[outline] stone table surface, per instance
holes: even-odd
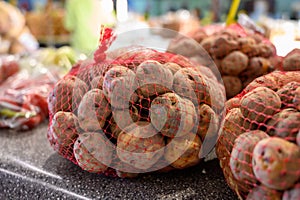
[[[211,199],[215,200],[220,199],[228,199],[233,200],[237,198],[227,185],[217,160],[213,160],[182,171],[177,171],[161,174],[146,174],[134,179],[122,179],[92,174],[84,171],[74,164],[58,155],[51,147],[46,139],[47,124],[45,123],[31,131],[23,132],[16,132],[8,130],[0,130],[0,199]]]

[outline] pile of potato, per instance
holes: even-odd
[[[89,62],[77,63],[68,75],[58,82],[50,94],[48,99],[50,115],[50,120],[48,132],[48,138],[51,144],[61,155],[77,164],[84,170],[95,173],[113,174],[112,170],[120,177],[133,177],[141,173],[155,171],[166,171],[174,169],[183,169],[197,164],[212,150],[217,138],[221,115],[225,100],[225,90],[208,68],[197,68],[184,57],[155,51],[150,49],[138,49],[124,54],[123,50],[106,55],[114,59],[99,63]]]
[[[224,28],[207,35],[203,29],[195,32],[191,35],[192,40],[180,36],[171,42],[168,48],[169,52],[177,53],[188,57],[202,65],[212,68],[216,66],[222,77],[226,91],[227,98],[231,98],[238,94],[252,81],[256,78],[270,72],[279,67],[281,60],[280,58],[276,56],[276,51],[273,45],[260,35],[247,33],[242,34],[233,29],[228,28]]]
[[[219,137],[216,147],[216,152],[225,176],[230,187],[238,194],[241,199],[299,199],[300,195],[300,92],[300,71],[285,72],[279,71],[274,72],[256,79],[247,86],[242,93],[226,102],[226,117],[219,133]]]

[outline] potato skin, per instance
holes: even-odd
[[[283,139],[275,137],[271,137],[262,140],[258,142],[253,151],[253,157],[252,161],[254,174],[261,183],[272,189],[279,190],[284,190],[288,189],[293,186],[300,177],[299,169],[300,157],[300,149],[298,146]]]
[[[264,122],[273,115],[278,112],[281,106],[281,101],[279,96],[272,90],[268,88],[264,87],[259,87],[246,94],[241,100],[241,106],[240,106],[243,116],[251,121],[254,121],[260,123],[260,122]]]
[[[282,88],[277,91],[277,93],[281,99],[283,108],[294,107],[296,108],[296,106],[293,102],[296,95],[296,92],[297,88],[300,88],[300,82],[292,81],[282,87]]]
[[[200,154],[201,144],[202,144],[199,136],[193,133],[188,133],[187,135],[181,138],[179,137],[171,139],[170,137],[168,140],[168,145],[166,146],[165,155],[164,155],[166,160],[171,163],[171,166],[177,169],[182,169],[193,166],[199,163],[200,161],[200,157],[199,152]]]
[[[295,95],[293,101],[294,106],[299,112],[300,110],[300,87],[298,87],[295,91]]]
[[[48,103],[49,113],[52,115],[59,111],[73,112],[76,113],[76,111],[82,98],[86,92],[87,92],[88,88],[87,84],[78,78],[74,76],[68,75],[56,83],[56,84],[53,89],[50,93],[48,97]]]
[[[290,55],[288,55],[284,58],[283,63],[283,70],[286,71],[299,71],[300,69],[300,50],[299,52],[293,53],[291,51]]]
[[[255,146],[259,141],[265,138],[266,138],[270,137],[265,132],[258,130],[254,130],[256,131],[252,131],[246,132],[238,136],[234,143],[233,149],[232,150],[230,160],[230,167],[235,178],[240,181],[245,182],[245,184],[248,184],[252,185],[256,183],[257,181],[252,169],[252,153]]]
[[[284,139],[288,141],[296,143],[296,140],[297,134],[300,129],[300,112],[292,108],[287,108],[274,115],[267,123],[267,131],[269,135],[279,137]]]
[[[231,98],[235,96],[241,91],[243,86],[242,87],[242,83],[241,81],[238,77],[234,76],[223,76],[222,79],[223,77],[223,82],[225,87],[227,98]]]
[[[291,188],[292,189],[286,190],[284,191],[283,195],[282,200],[295,200],[299,199],[300,195],[300,182],[296,184]]]
[[[247,68],[249,59],[248,58],[246,55],[239,51],[233,51],[224,58],[221,65],[222,65],[222,72],[228,75],[236,76],[238,75]]]
[[[282,192],[272,189],[269,188],[263,185],[259,185],[250,191],[250,192],[247,196],[246,200],[259,200],[257,199],[264,200],[281,200],[282,198]]]
[[[109,145],[103,134],[104,133],[92,132],[85,132],[79,136],[74,144],[74,154],[78,165],[84,170],[88,171],[92,173],[102,173],[106,171],[112,160],[112,149]]]

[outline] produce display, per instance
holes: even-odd
[[[238,25],[234,24],[227,27],[222,27],[215,25],[205,27],[193,32],[189,36],[194,40],[183,38],[177,38],[170,43],[168,51],[180,54],[193,59],[196,55],[200,55],[201,59],[197,59],[200,64],[209,67],[216,65],[218,69],[217,73],[221,74],[224,84],[226,90],[227,98],[231,98],[238,94],[252,81],[256,78],[279,68],[281,63],[281,58],[277,57],[275,48],[273,44],[265,38],[258,34],[252,33]],[[202,45],[202,48],[197,48],[198,44]]]
[[[237,96],[226,102],[226,116],[223,125],[220,130],[216,150],[225,177],[230,187],[238,194],[241,199],[299,199],[300,163],[300,145],[299,141],[300,133],[300,116],[299,103],[300,71],[294,71],[287,72],[279,71],[275,71],[267,75],[258,78],[253,81]]]
[[[50,117],[48,133],[48,139],[55,150],[64,157],[72,161],[86,171],[122,177],[134,177],[141,173],[157,171],[168,171],[174,169],[183,169],[198,164],[213,148],[215,144],[224,106],[225,96],[224,89],[214,76],[210,69],[205,67],[197,67],[185,57],[169,53],[160,52],[144,47],[130,47],[109,52],[104,52],[113,40],[112,32],[108,28],[104,31],[100,47],[94,54],[94,61],[90,60],[82,61],[74,65],[70,72],[57,83],[48,98]]]

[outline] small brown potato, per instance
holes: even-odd
[[[300,129],[300,112],[292,108],[287,108],[274,115],[267,123],[267,133],[272,136],[274,136],[282,138],[288,141],[296,143],[296,140],[297,134]]]
[[[214,42],[211,48],[211,53],[217,57],[220,58],[224,57],[233,51],[238,49],[238,42],[225,37],[226,36],[218,36],[214,41]]]
[[[173,75],[179,70],[182,68],[181,66],[175,63],[171,62],[168,62],[164,64],[163,67],[167,68],[171,71]]]
[[[283,139],[275,137],[271,137],[262,140],[258,142],[253,151],[253,157],[252,162],[253,166],[253,170],[256,177],[261,183],[272,189],[281,190],[285,190],[291,188],[296,182],[300,177],[299,169],[300,157],[300,148],[296,145]]]
[[[281,106],[281,101],[279,96],[272,90],[266,87],[259,87],[246,94],[241,100],[241,106],[240,106],[243,116],[251,121],[254,121],[260,123],[260,122],[264,122],[270,118],[276,113],[278,112]]]
[[[298,183],[294,185],[291,189],[284,191],[283,195],[282,200],[299,200],[300,194],[300,182],[298,182]]]
[[[197,70],[195,70],[191,68],[182,68],[174,75],[173,88],[176,94],[177,94],[192,101],[195,105],[197,105],[202,104],[200,103],[204,101],[205,96],[208,92],[208,89],[207,84],[205,81],[205,76],[201,74],[202,73]]]
[[[192,56],[197,54],[198,53],[202,50],[200,45],[194,40],[190,38],[182,36],[179,36],[182,38],[176,38],[176,39],[171,41],[168,47],[168,49],[167,51],[174,54],[179,54],[186,57],[192,57]]]
[[[222,67],[222,72],[228,75],[236,76],[238,75],[247,68],[249,59],[248,58],[246,55],[239,51],[233,51],[224,58],[221,65]]]
[[[166,94],[159,96],[152,101],[150,110],[150,114],[151,122],[156,129],[161,132],[164,136],[171,137],[171,138],[181,136],[186,134],[190,132],[193,128],[198,119],[197,120],[197,115],[196,110],[194,104],[190,100],[182,98],[174,93],[166,93]]]
[[[235,178],[240,181],[245,183],[246,184],[252,185],[256,183],[257,181],[252,169],[252,153],[255,146],[259,141],[265,138],[266,138],[270,137],[264,132],[259,130],[256,130],[252,131],[246,132],[238,136],[234,143],[234,145],[231,153],[230,162],[230,167]]]
[[[223,77],[223,82],[225,87],[226,93],[227,98],[231,98],[235,96],[241,92],[242,88],[242,83],[240,79],[238,77],[234,76],[223,76],[222,79]]]
[[[164,148],[165,144],[163,136],[149,123],[145,122],[140,122],[131,125],[124,130],[119,136],[117,140],[117,154],[120,160],[138,169],[143,170],[152,171],[153,165],[163,156],[164,152]]]
[[[226,95],[225,88],[223,84],[217,81],[210,78],[205,78],[206,87],[207,89],[204,99],[201,103],[209,105],[214,111],[219,113],[223,111],[226,99]],[[197,105],[196,103],[195,105]]]
[[[169,138],[168,140],[168,144],[166,147],[164,158],[171,164],[171,166],[177,169],[182,169],[193,166],[199,163],[200,161],[199,155],[201,147],[201,141],[199,136],[193,133],[188,133],[187,135],[181,138],[182,137],[172,138],[174,139]]]
[[[237,97],[233,97],[235,98],[232,98],[227,101],[226,100],[225,107],[226,113],[229,113],[227,112],[234,108],[239,108],[240,106],[240,101],[241,99]]]
[[[296,53],[292,53],[286,56],[283,60],[283,70],[286,71],[299,71],[300,69],[300,52]]]
[[[80,167],[84,170],[94,173],[101,173],[105,172],[108,168],[109,165],[111,164],[112,158],[113,149],[109,141],[105,136],[103,133],[95,132],[85,132],[87,133],[80,134],[76,141],[74,145],[74,154],[77,162]]]
[[[98,89],[93,89],[89,91],[83,96],[82,100],[79,105],[78,110],[78,117],[80,126],[83,130],[88,131],[94,131],[101,130],[104,126],[106,122],[107,118],[111,113],[111,108],[102,90]]]
[[[139,87],[139,90],[144,97],[157,96],[171,91],[173,82],[173,75],[170,69],[167,68],[163,66],[163,65],[156,61],[149,60],[142,63],[137,67],[136,71],[136,75],[135,82],[137,82]]]
[[[218,141],[219,141],[221,145],[224,145],[228,152],[231,152],[232,148],[233,148],[234,142],[237,137],[244,132],[245,132],[243,129],[243,125],[244,121],[243,116],[239,108],[232,108],[227,114],[225,118],[223,126],[222,125],[221,129]]]
[[[103,90],[103,84],[104,78],[101,74],[100,76],[98,76],[92,79],[92,80],[90,84],[90,88],[93,89],[99,89]]]
[[[250,191],[246,199],[247,200],[281,200],[282,196],[282,192],[275,190],[269,188],[263,185],[258,185],[260,186],[257,186]]]
[[[299,112],[300,110],[300,87],[295,90],[295,95],[293,101],[294,106]]]
[[[242,77],[248,77],[248,78],[253,80],[255,78],[263,75],[267,73],[272,67],[270,62],[268,59],[261,57],[254,57],[249,60],[249,64],[247,68],[239,75]]]
[[[105,73],[103,84],[103,91],[105,95],[110,103],[112,107],[117,108],[123,109],[124,108],[128,108],[130,103],[134,102],[138,99],[131,99],[136,95],[133,95],[135,91],[138,87],[136,82],[135,81],[135,73],[131,70],[125,67],[121,66],[114,66]]]
[[[216,38],[215,36],[211,36],[206,38],[205,38],[201,41],[200,46],[201,44],[202,48],[206,50],[207,53],[208,51],[208,54],[211,54],[211,49],[216,39]]]
[[[74,76],[68,76],[65,77],[56,83],[53,90],[50,93],[48,97],[48,103],[49,113],[53,115],[58,111],[75,112],[78,107],[81,100],[85,93],[87,92],[88,88],[87,84],[81,80]]]
[[[294,107],[293,101],[296,94],[296,89],[299,88],[300,88],[300,82],[298,82],[292,81],[285,85],[280,89],[277,92],[277,93],[281,99],[282,103],[282,107],[285,108],[290,107]]]
[[[237,39],[237,41],[239,45],[239,50],[243,53],[247,55],[254,50],[253,49],[253,48],[256,43],[255,39],[254,39],[251,37],[241,37]]]
[[[206,139],[211,138],[217,136],[219,128],[219,121],[218,117],[214,111],[211,107],[205,104],[201,104],[203,105],[200,105],[197,111],[198,117],[199,115],[199,120],[198,124],[197,133],[200,137],[201,141],[203,141]]]
[[[274,56],[275,47],[271,44],[264,43],[259,43],[257,46],[258,51],[259,49],[259,56],[266,58],[268,58],[272,56],[273,54]]]
[[[51,123],[49,131],[50,135],[49,139],[52,144],[53,142],[55,149],[56,149],[60,152],[66,152],[66,154],[68,154],[72,155],[73,153],[73,145],[80,132],[78,119],[77,119],[76,115],[70,112],[68,112],[58,111],[53,117]]]

